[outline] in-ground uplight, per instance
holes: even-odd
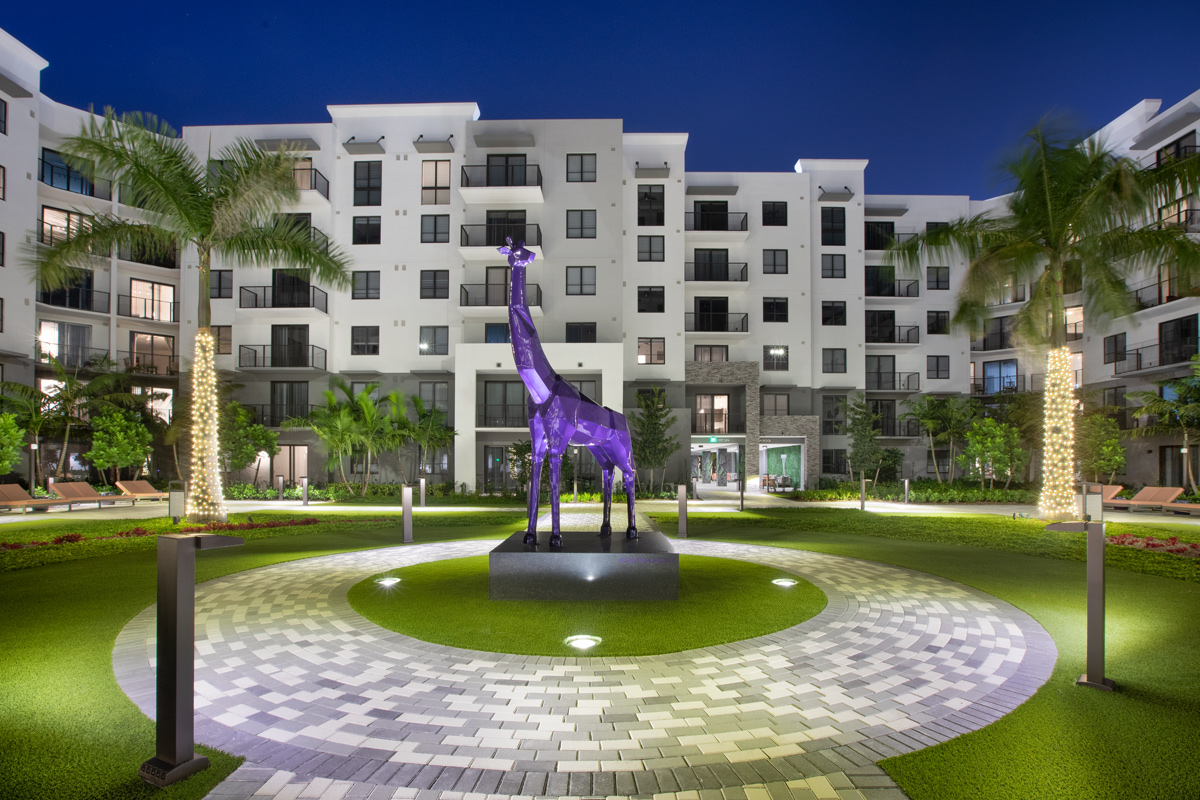
[[[564,643],[578,650],[586,650],[590,649],[602,641],[600,637],[584,634],[567,637],[564,641]]]
[[[400,582],[401,578],[389,576],[377,580],[377,583],[384,588],[390,588]]]
[[[778,578],[773,580],[772,579],[772,583],[778,586],[788,588],[796,585],[797,581],[792,579],[786,578]]]

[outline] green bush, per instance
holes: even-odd
[[[968,479],[961,479],[951,483],[940,483],[924,480],[911,482],[909,498],[911,503],[1007,503],[1036,504],[1038,500],[1038,490],[1028,487],[981,489],[977,483]],[[858,481],[835,482],[823,478],[819,485],[823,487],[816,490],[793,492],[787,495],[789,499],[810,502],[858,500],[860,489]],[[903,502],[904,498],[904,486],[902,482],[868,484],[868,499]]]

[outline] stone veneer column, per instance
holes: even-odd
[[[759,474],[758,451],[760,432],[760,397],[759,362],[691,362],[685,362],[685,380],[688,387],[699,386],[739,386],[745,389],[746,451],[746,474],[755,476]]]

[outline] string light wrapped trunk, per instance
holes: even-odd
[[[1039,508],[1042,518],[1049,520],[1063,520],[1075,518],[1075,504],[1074,421],[1076,409],[1069,348],[1061,347],[1053,350],[1049,353],[1045,391],[1043,489],[1040,497]]]
[[[193,391],[192,400],[192,454],[189,490],[186,507],[187,521],[203,523],[227,521],[227,510],[224,503],[219,463],[218,418],[219,412],[214,359],[215,343],[209,327],[199,328],[195,343],[195,351],[192,368]]]

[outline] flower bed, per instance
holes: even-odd
[[[254,530],[319,524],[323,520],[314,517],[300,519],[276,520],[261,522],[221,523],[211,523],[206,525],[181,528],[180,533],[222,532]],[[87,538],[78,533],[61,535],[50,542],[38,541],[23,543],[0,542],[0,550],[14,550],[53,544],[57,545],[114,539],[122,539],[155,536],[157,532],[136,527],[131,529],[117,532],[113,535]]]
[[[1119,534],[1107,538],[1108,543],[1116,545],[1169,553],[1191,558],[1200,558],[1200,543],[1188,542],[1182,542],[1176,537],[1169,537],[1165,539],[1159,539],[1151,536],[1141,537],[1130,534]]]

